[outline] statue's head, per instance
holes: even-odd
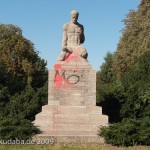
[[[79,12],[76,10],[72,10],[71,13],[71,15],[79,15]]]
[[[80,13],[76,10],[72,10],[71,13],[71,19],[72,23],[77,23],[78,18],[79,14]]]

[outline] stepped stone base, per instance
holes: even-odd
[[[36,120],[35,118],[34,124],[40,128],[41,132],[41,134],[45,134],[50,133],[54,135],[61,135],[65,136],[70,135],[79,135],[77,134],[85,135],[85,136],[90,134],[91,135],[96,135],[99,128],[97,127],[102,126],[107,126],[108,118],[108,116],[104,115],[102,115],[101,108],[96,106],[62,106],[50,105],[46,105],[42,107],[42,112],[36,115]]]
[[[34,122],[34,125],[38,126],[40,130],[40,134],[37,135],[33,138],[36,140],[45,139],[49,139],[54,141],[55,142],[79,142],[83,143],[86,142],[90,142],[103,143],[104,142],[103,138],[97,136],[99,128],[99,127],[104,126],[108,126],[108,116],[104,115],[102,115],[102,111],[101,107],[93,106],[64,106],[46,105],[42,107],[42,112],[36,115],[36,118]]]
[[[49,70],[48,96],[48,105],[43,106],[41,113],[37,114],[35,118],[34,125],[38,126],[41,132],[40,134],[36,135],[35,139],[42,138],[52,138],[58,142],[78,142],[76,141],[85,142],[83,141],[90,142],[103,142],[103,139],[97,136],[99,127],[104,126],[108,126],[108,116],[102,114],[102,108],[94,105],[96,105],[96,71],[92,69],[92,66],[82,58],[77,56],[72,56],[71,61],[67,61],[61,64],[56,64],[53,69]]]

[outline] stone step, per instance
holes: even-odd
[[[48,103],[48,105],[53,105],[51,106],[57,105],[55,106],[60,105],[60,101],[56,100],[49,100]]]
[[[97,131],[98,133],[99,125],[100,124],[84,124],[86,123],[80,124],[74,124],[68,123],[70,124],[66,123],[68,124],[63,123],[65,124],[53,123],[55,124],[47,125],[40,125],[38,126],[41,132],[42,131],[46,132],[49,131],[54,131],[52,132],[58,131],[56,132],[63,131],[71,131],[75,132],[78,131],[78,132],[82,131],[86,132],[85,131],[95,132]]]
[[[97,114],[102,115],[102,107],[94,106],[86,106],[86,113],[91,114]]]
[[[83,123],[88,123],[86,124],[90,123],[102,125],[106,122],[108,121],[108,120],[107,116],[103,115],[97,115],[93,114],[95,115],[81,114],[77,114],[75,115],[71,114],[71,115],[67,114],[63,115],[65,114],[56,114],[54,117],[54,123],[67,123],[65,124],[70,123],[78,124]]]
[[[108,118],[109,117],[105,115],[89,114],[59,114],[43,113],[38,113],[40,114],[36,115],[36,118],[34,122],[35,122],[35,125],[50,125],[54,123],[65,124],[63,123],[68,124],[72,123],[75,124],[80,124],[84,123],[86,124],[91,123],[96,124],[103,125],[107,126]]]
[[[60,99],[60,105],[69,106],[84,106],[85,104],[84,99],[83,98],[76,95],[73,95],[71,94],[66,97]]]
[[[35,126],[46,124],[44,125],[49,125],[53,123],[54,123],[54,119],[53,114],[47,113],[41,113],[43,112],[40,113],[35,116],[34,125],[37,125]]]
[[[97,134],[97,132],[96,131],[92,132],[94,131],[42,131],[41,130],[40,135],[45,136],[59,136],[57,135],[62,136],[92,136],[92,135],[96,136]]]
[[[80,114],[84,113],[85,115],[85,113],[90,114],[97,114],[101,115],[102,113],[102,108],[97,106],[64,106],[48,105],[44,105],[46,106],[42,106],[42,111],[43,113],[47,113],[62,114]]]
[[[62,114],[77,114],[86,113],[86,106],[56,106],[44,105],[46,106],[42,106],[42,112],[47,113]]]

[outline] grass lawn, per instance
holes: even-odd
[[[89,143],[57,143],[50,145],[51,144],[45,145],[0,145],[0,150],[150,150],[150,146],[142,146],[126,147],[116,147],[106,144]]]

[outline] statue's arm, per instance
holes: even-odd
[[[68,40],[67,33],[67,26],[69,25],[65,24],[64,24],[63,28],[63,32],[62,43],[62,50],[66,50],[67,46],[67,38]]]
[[[81,25],[82,32],[80,38],[80,42],[81,44],[84,43],[85,40],[84,29],[83,25]]]

